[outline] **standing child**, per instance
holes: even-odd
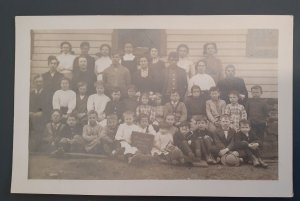
[[[190,120],[190,118],[194,115],[199,115],[203,114],[204,115],[206,114],[205,107],[205,100],[203,96],[201,95],[201,91],[200,86],[196,85],[193,85],[191,88],[191,96],[187,97],[185,103],[185,104],[187,111],[187,119]]]
[[[250,126],[250,122],[247,120],[241,120],[240,123],[240,130],[237,134],[235,138],[235,148],[238,152],[240,157],[244,159],[244,161],[246,161],[250,160],[253,164],[254,168],[255,167],[261,166],[265,168],[269,166],[262,160],[261,155],[261,150],[262,146],[261,142],[257,136],[256,136],[254,131],[252,130]]]
[[[239,130],[239,121],[243,119],[247,119],[247,114],[245,109],[244,106],[238,103],[239,95],[240,94],[236,91],[231,91],[229,94],[229,98],[230,104],[226,105],[224,114],[226,114],[230,116],[230,119],[232,123],[231,127],[237,131]]]
[[[102,44],[100,47],[100,54],[98,59],[96,60],[95,65],[95,73],[97,77],[97,80],[102,80],[102,76],[103,72],[106,68],[110,67],[112,63],[112,61],[110,57],[111,53],[111,47],[107,44]]]
[[[209,122],[208,127],[209,131],[214,132],[215,132],[216,128],[220,126],[220,118],[225,112],[226,103],[224,100],[220,100],[220,93],[218,88],[216,87],[211,87],[210,91],[210,95],[211,99],[206,101],[206,112]]]
[[[112,100],[108,102],[105,108],[104,113],[106,115],[112,114],[116,114],[117,115],[119,119],[121,119],[123,111],[124,111],[122,102],[120,101],[121,97],[121,92],[119,88],[113,88],[111,94]]]
[[[96,81],[94,85],[97,93],[89,96],[87,103],[87,110],[89,111],[94,110],[97,112],[98,116],[98,117],[97,121],[101,121],[105,118],[105,114],[104,111],[108,102],[110,101],[110,98],[105,95],[104,92],[104,85],[102,81]]]
[[[86,93],[87,91],[87,83],[83,82],[79,82],[77,86],[78,86],[78,93],[76,96],[76,103],[75,112],[77,113],[77,117],[79,121],[79,125],[82,127],[87,124],[87,105],[88,97]]]
[[[83,144],[83,140],[81,136],[82,134],[82,127],[80,127],[77,123],[77,117],[75,113],[70,113],[72,114],[69,114],[66,121],[67,125],[66,126],[66,130],[64,136],[59,142],[64,152],[82,152],[84,151]]]
[[[59,147],[61,150],[59,142],[64,136],[65,138],[66,130],[66,125],[62,123],[61,122],[62,115],[60,111],[60,110],[55,109],[57,110],[53,110],[51,114],[51,122],[47,124],[43,134],[41,138],[41,142],[40,142],[38,150],[48,153],[53,153],[57,151]]]
[[[121,65],[125,66],[129,71],[131,75],[131,76],[136,72],[137,68],[137,61],[136,57],[133,53],[133,44],[129,42],[126,42],[124,45],[124,55],[122,57],[121,61]]]
[[[136,109],[139,103],[138,102],[136,94],[136,87],[133,85],[129,85],[128,88],[127,93],[128,91],[128,97],[123,99],[122,103],[123,105],[123,112],[128,111],[136,112]]]
[[[186,107],[184,103],[179,101],[180,99],[179,93],[176,91],[172,91],[170,97],[170,102],[166,103],[164,107],[164,114],[166,117],[166,114],[170,114],[170,113],[175,115],[175,124],[176,126],[180,124],[180,122],[186,121],[187,119],[187,111]]]
[[[254,85],[251,89],[252,99],[249,99],[246,105],[246,109],[248,116],[249,119],[251,123],[251,126],[254,131],[257,135],[263,144],[264,140],[264,136],[266,127],[266,123],[268,116],[269,110],[267,105],[265,101],[261,99],[261,96],[263,92],[262,87],[259,85]]]
[[[182,152],[179,148],[174,145],[173,136],[173,135],[170,131],[170,126],[162,121],[159,128],[159,132],[157,134],[154,139],[154,146],[151,152],[151,153],[154,157],[163,159],[170,163],[174,165],[180,164],[184,164],[185,162],[184,156]]]
[[[144,114],[148,116],[150,120],[150,122],[153,122],[155,119],[155,114],[151,105],[149,105],[149,97],[148,93],[144,93],[142,94],[141,95],[140,100],[140,104],[136,109],[136,115],[139,116],[140,114]]]
[[[52,102],[54,111],[55,110],[59,110],[62,112],[63,116],[63,118],[67,118],[67,114],[69,114],[75,109],[76,105],[76,93],[73,91],[69,89],[70,83],[68,79],[67,78],[63,78],[61,81],[61,90],[56,91],[53,96],[53,102]]]
[[[88,112],[88,124],[83,127],[82,139],[83,138],[84,139],[85,151],[88,153],[98,154],[103,152],[103,143],[106,142],[102,132],[103,128],[103,127],[97,124],[97,122],[98,116],[96,111],[92,110]]]

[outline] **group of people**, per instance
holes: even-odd
[[[262,86],[256,85],[251,88],[252,99],[248,99],[248,92],[243,79],[235,76],[235,65],[229,65],[223,70],[222,63],[217,57],[217,46],[215,42],[206,43],[203,48],[203,58],[195,63],[188,57],[189,47],[185,44],[180,44],[175,52],[169,52],[167,64],[160,59],[158,48],[149,48],[148,52],[142,55],[135,55],[132,43],[125,43],[122,53],[118,51],[113,52],[108,44],[101,45],[100,52],[93,56],[89,55],[89,42],[82,42],[80,46],[81,54],[76,57],[72,52],[72,45],[68,42],[61,42],[61,55],[48,57],[49,71],[41,75],[33,76],[33,89],[30,95],[30,150],[55,154],[61,154],[67,152],[77,152],[107,155],[133,163],[140,161],[152,159],[173,164],[188,164],[205,167],[209,164],[216,164],[229,154],[238,160],[238,164],[243,161],[251,163],[256,167],[264,167],[268,166],[261,158],[264,136],[269,110],[268,106],[260,97],[263,92]],[[153,136],[148,153],[141,151],[132,138],[133,133],[139,133]]]

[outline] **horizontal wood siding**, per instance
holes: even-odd
[[[175,50],[178,45],[182,43],[187,44],[190,48],[190,56],[195,62],[203,57],[203,45],[207,42],[216,42],[218,47],[218,56],[222,61],[224,67],[229,64],[234,64],[236,67],[236,75],[244,78],[248,91],[250,91],[251,87],[257,84],[261,85],[264,91],[263,96],[265,98],[277,98],[278,85],[277,84],[277,73],[278,67],[277,62],[277,58],[252,58],[246,57],[246,48],[247,30],[167,30],[167,48],[168,52]]]
[[[237,76],[244,77],[248,90],[255,84],[259,84],[264,88],[263,98],[277,98],[277,71],[278,67],[277,63],[277,59],[269,58],[252,58],[246,57],[246,44],[247,30],[166,30],[167,36],[167,52],[174,51],[179,44],[184,43],[188,45],[190,49],[190,57],[195,61],[201,59],[203,54],[203,45],[207,42],[212,41],[217,43],[218,49],[218,56],[222,61],[224,67],[229,64],[234,64],[237,69]],[[33,74],[46,72],[48,70],[47,59],[49,55],[58,55],[60,52],[60,43],[63,41],[68,41],[72,44],[74,53],[77,55],[81,52],[79,46],[82,41],[89,41],[91,46],[90,53],[93,55],[98,52],[100,45],[106,43],[112,45],[112,34],[113,30],[100,30],[33,30],[32,52],[31,69]]]

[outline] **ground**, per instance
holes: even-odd
[[[274,160],[268,161],[269,166],[267,169],[259,168],[255,168],[251,165],[245,164],[239,167],[228,167],[220,165],[213,165],[206,168],[179,166],[173,166],[165,164],[152,163],[144,164],[137,166],[130,165],[123,161],[109,158],[103,158],[69,157],[57,158],[40,154],[31,154],[29,158],[29,179],[85,179],[90,180],[131,179],[164,179],[168,180],[175,179],[210,179],[239,180],[274,180],[278,179],[278,163]]]

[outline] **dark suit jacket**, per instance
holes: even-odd
[[[225,137],[224,131],[221,129],[217,129],[217,131],[212,135],[213,139],[214,145],[216,148],[221,149],[228,148],[229,150],[233,150],[234,148],[234,140],[236,133],[233,129],[230,128],[228,132],[227,140]]]
[[[177,91],[178,91],[181,98],[182,101],[184,97],[185,96],[188,84],[187,81],[187,76],[185,70],[177,66],[175,67],[176,75],[176,83]],[[169,96],[171,94],[167,94],[168,88],[168,84],[169,76],[171,75],[170,71],[171,73],[170,67],[168,67],[161,73],[163,73],[163,77],[162,75],[163,81],[163,88],[162,93],[165,95]]]
[[[259,139],[256,135],[254,131],[250,130],[249,135],[249,137],[248,137],[243,133],[240,131],[235,135],[234,141],[235,149],[243,149],[248,148],[248,144],[251,143],[259,143],[257,144],[261,145],[261,143]]]
[[[243,79],[238,77],[234,77],[232,78],[226,78],[222,80],[220,80],[217,84],[217,86],[220,90],[220,99],[225,100],[227,104],[228,103],[229,103],[228,93],[233,90],[235,90],[239,92],[241,94],[245,95],[245,99],[249,98],[248,97],[248,92],[245,83]]]
[[[44,89],[47,93],[51,99],[52,101],[53,94],[58,90],[61,88],[60,85],[61,80],[63,77],[62,73],[56,72],[52,78],[50,71],[48,71],[42,75],[44,82]]]

